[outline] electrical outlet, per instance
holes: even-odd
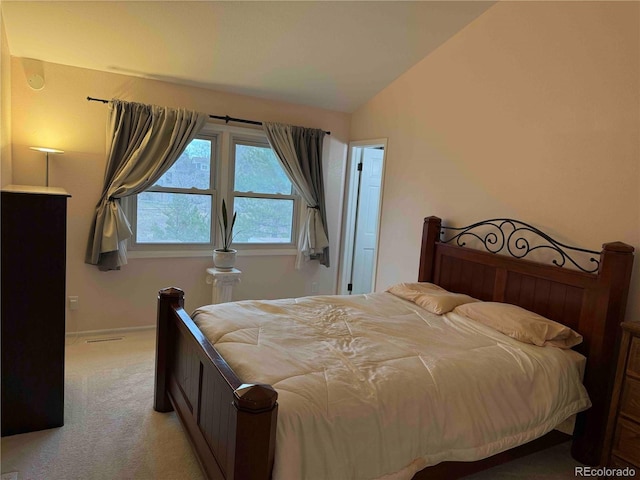
[[[311,293],[313,294],[317,294],[319,291],[319,287],[318,282],[312,282],[311,287]]]
[[[19,480],[18,473],[19,472],[8,472],[10,473],[5,473],[0,476],[0,480]]]
[[[74,310],[78,310],[79,301],[79,297],[77,296],[70,296],[68,297],[69,303],[69,310],[76,311]]]

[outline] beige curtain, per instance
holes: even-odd
[[[298,241],[298,253],[296,261],[296,268],[300,269],[304,261],[316,260],[321,264],[329,267],[329,247],[323,182],[322,159],[323,140],[325,135],[325,131],[276,123],[263,122],[263,128],[270,144],[280,161],[289,178],[301,195],[306,203],[306,210]]]
[[[173,164],[206,122],[208,115],[187,110],[132,103],[114,99],[109,102],[109,114],[107,128],[107,163],[102,196],[97,206],[93,224],[89,236],[85,262],[98,266],[100,270],[114,270],[127,263],[126,252],[126,242],[132,235],[130,225],[120,206],[119,199],[140,193],[155,183]]]

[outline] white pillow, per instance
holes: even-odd
[[[495,302],[477,302],[477,303],[461,305],[456,307],[453,312],[488,326],[510,337],[523,342],[539,346],[550,345],[565,349],[570,348],[581,343],[583,339],[581,335],[566,326],[515,305]]]
[[[452,293],[441,287],[431,283],[425,282],[418,282],[416,283],[399,283],[389,288],[387,292],[416,304],[435,314],[441,315],[449,312],[459,305],[471,302],[479,301],[465,294]]]

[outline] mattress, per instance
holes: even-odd
[[[244,383],[270,383],[278,392],[278,414],[273,480],[408,479],[424,467],[446,461],[474,461],[527,442],[545,434],[572,415],[591,406],[581,379],[586,359],[575,351],[525,344],[452,312],[439,316],[386,292],[366,295],[309,297],[266,301],[246,301],[201,307],[191,317]]]

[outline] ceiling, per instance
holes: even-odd
[[[137,76],[347,112],[352,112],[490,7],[495,2],[473,1],[181,1],[30,1],[2,0],[1,8],[11,55],[78,67]]]

